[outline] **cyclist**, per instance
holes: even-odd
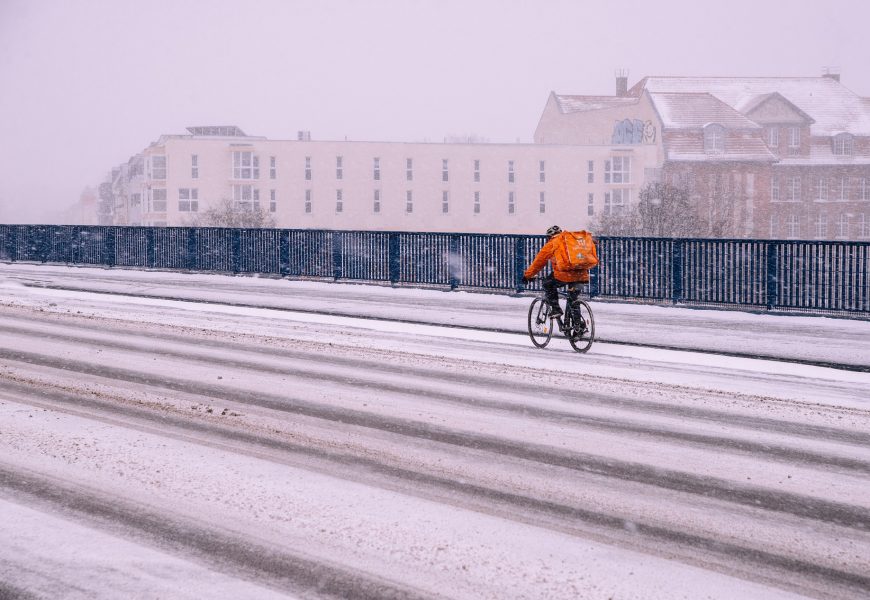
[[[560,317],[563,313],[558,303],[558,288],[568,284],[569,307],[578,296],[579,292],[572,283],[589,283],[589,269],[573,270],[566,262],[565,241],[562,236],[571,235],[563,231],[559,226],[555,225],[547,229],[546,233],[549,238],[532,263],[525,271],[523,277],[523,282],[527,283],[550,262],[552,262],[552,272],[543,278],[542,285],[545,291],[546,299],[551,308],[550,314],[551,318]]]

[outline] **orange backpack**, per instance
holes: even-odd
[[[575,271],[585,270],[597,266],[599,261],[597,253],[597,248],[592,236],[589,232],[584,230],[576,232],[563,232],[560,238],[563,240],[562,257],[568,270]]]

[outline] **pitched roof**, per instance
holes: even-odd
[[[735,109],[708,93],[651,93],[650,97],[662,120],[662,124],[665,129],[694,129],[701,128],[710,123],[718,123],[729,129],[760,129],[760,126],[747,118]]]
[[[553,95],[562,114],[619,107],[638,103],[638,98],[632,97],[596,96],[568,95],[554,94]]]
[[[703,138],[699,136],[677,136],[663,138],[665,152],[668,160],[675,161],[714,162],[745,161],[768,161],[773,162],[779,160],[757,135],[746,135],[734,137],[728,137],[725,141],[725,151],[720,153],[709,153],[705,151]]]
[[[728,77],[655,77],[642,78],[630,91],[631,96],[639,97],[645,89],[651,93],[709,93],[733,108],[740,110],[747,106],[751,106],[754,99],[765,94],[778,93],[816,121],[811,126],[811,134],[821,136],[828,136],[835,132],[847,131],[856,135],[870,135],[870,109],[867,102],[837,81],[828,77],[782,77],[778,78]]]

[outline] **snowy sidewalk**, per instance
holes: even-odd
[[[236,276],[122,269],[87,268],[14,263],[0,265],[0,286],[14,284],[190,300],[411,322],[524,332],[531,295],[518,296],[342,283],[287,280],[268,277]],[[642,305],[593,301],[597,342],[647,345],[674,349],[697,350],[846,366],[852,369],[870,370],[870,321],[822,317],[758,314],[735,311]]]

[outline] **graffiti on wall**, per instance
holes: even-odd
[[[612,144],[628,144],[655,143],[656,139],[656,128],[650,120],[644,122],[638,119],[625,119],[615,122],[612,137]]]

